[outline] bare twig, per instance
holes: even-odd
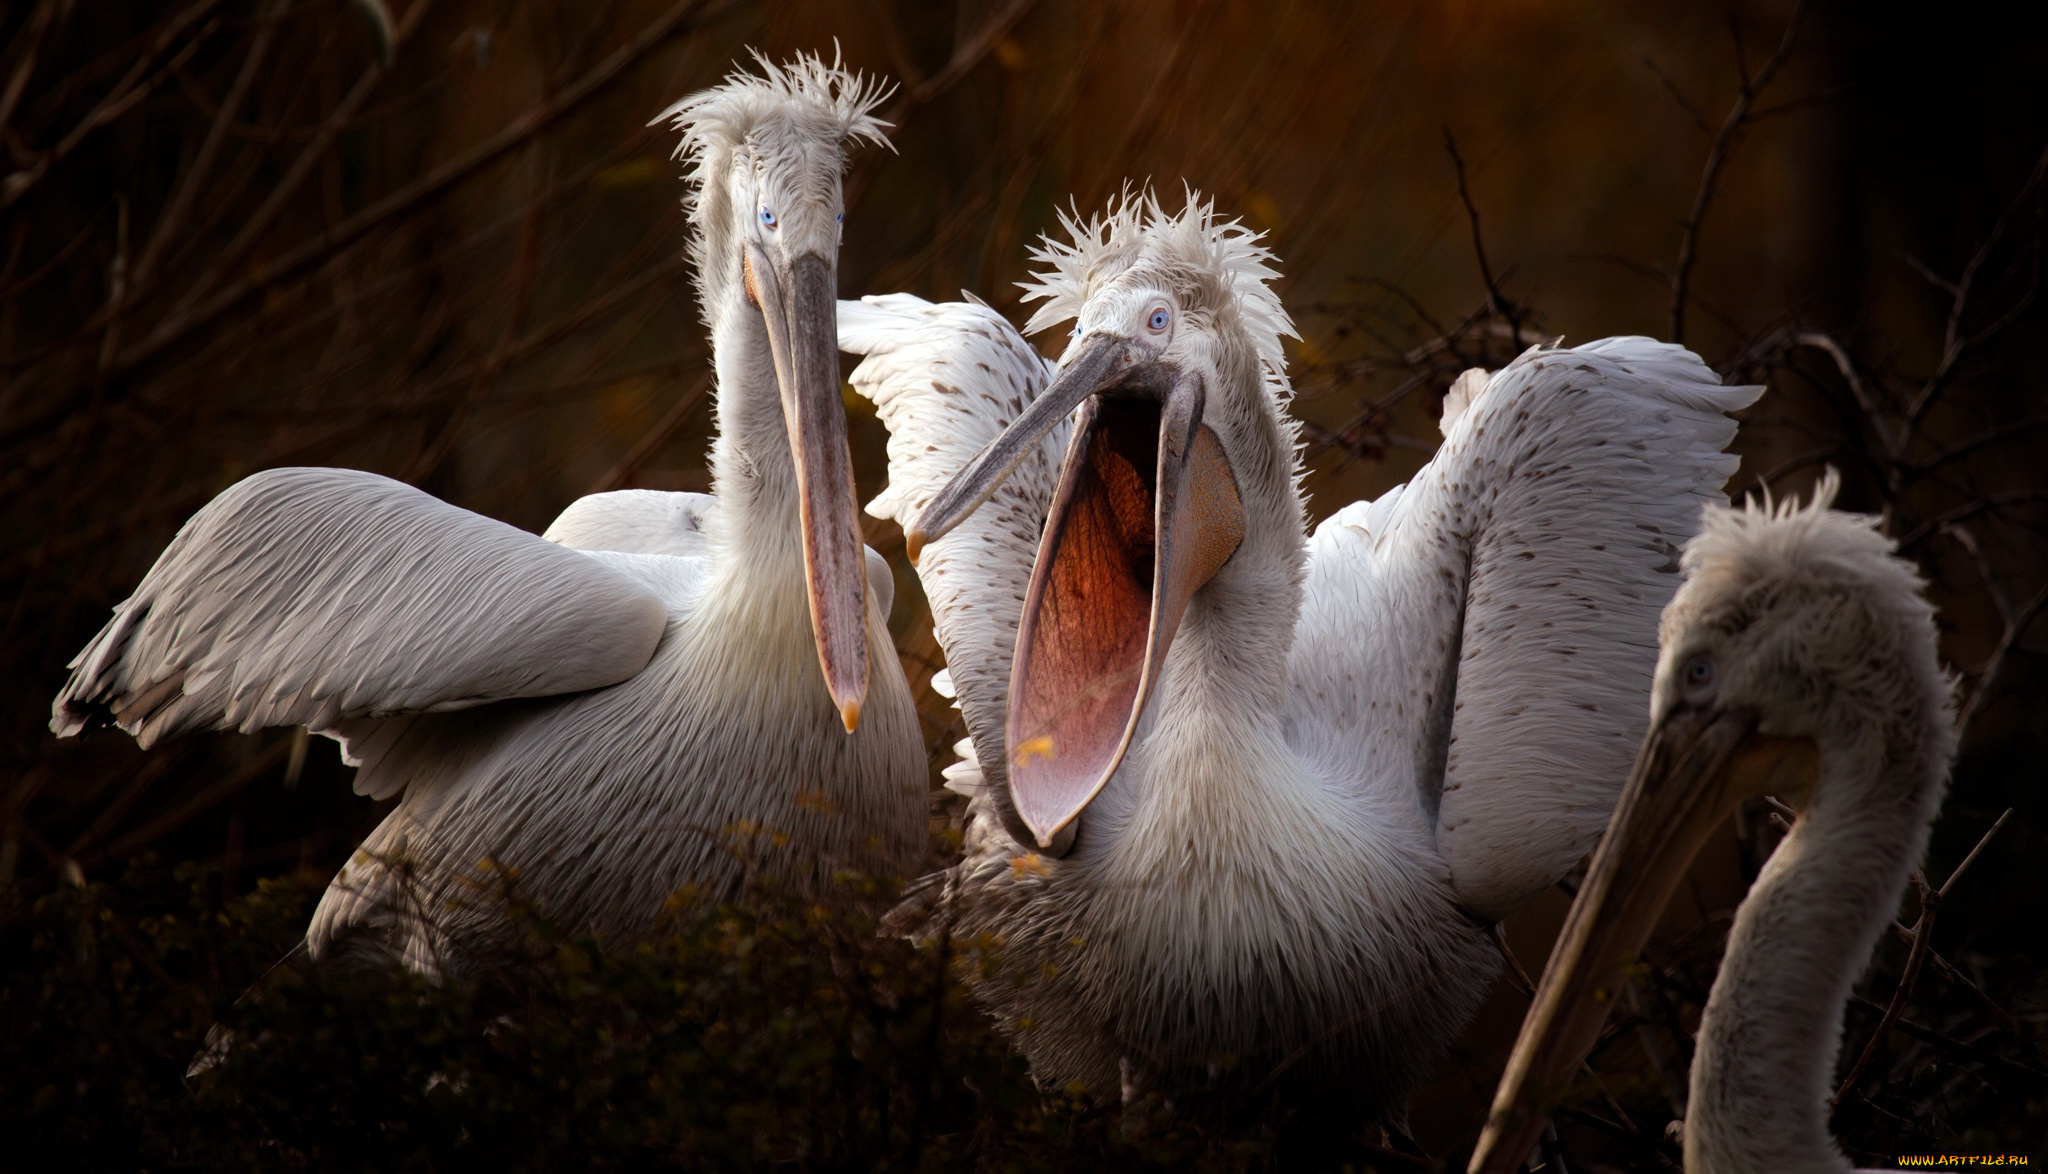
[[[178,185],[156,222],[151,238],[134,267],[133,284],[146,289],[166,246],[176,236],[206,177],[210,174],[229,129],[268,53],[279,24],[277,18],[289,10],[291,0],[279,0],[268,19],[260,24],[196,156],[180,176]]]
[[[1479,214],[1468,187],[1465,164],[1450,130],[1446,126],[1443,131],[1446,148],[1454,165],[1459,196],[1468,216],[1475,256],[1487,294],[1488,306],[1492,312],[1506,321],[1512,334],[1519,337],[1522,332],[1522,325],[1514,303],[1502,293],[1490,266],[1485,252]]]
[[[2032,198],[2048,174],[2048,148],[2043,149],[2027,179],[1974,252],[1956,281],[1944,287],[1953,292],[1945,327],[1941,359],[1908,408],[1905,421],[1909,428],[1919,422],[1947,384],[1957,365],[1969,347],[1984,340],[2010,322],[2014,315],[2010,312],[1973,337],[1964,335],[1963,322],[1974,282],[2015,216]]]
[[[1914,872],[1913,882],[1920,894],[1921,911],[1911,931],[1911,943],[1906,964],[1892,997],[1871,1037],[1829,1103],[1830,1113],[1837,1109],[1878,1053],[1886,1037],[1899,1020],[1906,1002],[1911,996],[1930,947],[1933,925],[1943,902],[1954,885],[1975,861],[1988,843],[2014,813],[2009,807],[1983,835],[1939,889],[1930,890],[1923,874]]]
[[[1670,337],[1672,342],[1683,343],[1690,278],[1697,259],[1698,237],[1715,190],[1718,176],[1748,118],[1752,103],[1791,56],[1806,11],[1806,0],[1800,0],[1787,22],[1778,49],[1760,71],[1751,76],[1744,65],[1742,87],[1719,132],[1714,136],[1691,211],[1684,224],[1679,252],[1673,272]],[[1739,56],[1741,48],[1739,35],[1736,42]]]
[[[220,0],[202,0],[170,18],[146,52],[139,55],[126,74],[107,93],[56,145],[36,158],[32,164],[0,179],[0,210],[5,210],[32,190],[93,131],[118,119],[149,94],[162,79],[172,74],[197,50],[211,28],[210,24],[183,44],[168,66],[151,71],[158,59],[194,25],[209,16]]]
[[[1966,733],[1991,695],[2009,653],[2048,604],[2048,585],[2044,585],[2032,598],[2011,613],[2007,619],[2000,639],[1981,669],[1968,699],[1958,714],[1957,729]]]

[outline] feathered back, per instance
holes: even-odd
[[[1289,394],[1282,337],[1300,337],[1271,283],[1279,274],[1261,235],[1235,220],[1218,221],[1213,203],[1189,188],[1179,214],[1166,213],[1154,191],[1135,192],[1127,186],[1102,213],[1081,221],[1077,209],[1058,213],[1068,243],[1045,235],[1030,259],[1052,268],[1033,273],[1034,280],[1020,283],[1025,300],[1043,300],[1026,326],[1026,333],[1038,333],[1080,315],[1084,305],[1110,281],[1142,263],[1158,268],[1187,303],[1217,312],[1232,308],[1253,342],[1267,388],[1283,403]]]
[[[693,228],[690,254],[701,290],[713,258],[726,254],[733,223],[725,189],[713,179],[726,173],[742,146],[768,156],[783,153],[813,153],[812,168],[788,168],[786,174],[807,174],[836,181],[844,165],[845,144],[863,141],[887,147],[887,123],[873,116],[873,111],[894,89],[889,83],[843,68],[837,47],[829,65],[818,55],[802,54],[783,66],[750,49],[759,74],[734,70],[722,85],[688,96],[662,112],[654,121],[668,120],[683,136],[673,156],[686,163],[684,204]]]

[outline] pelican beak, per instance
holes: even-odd
[[[784,264],[772,260],[762,247],[751,243],[743,253],[748,294],[763,312],[797,479],[808,599],[824,682],[849,734],[856,729],[868,680],[866,569],[841,392],[836,325],[836,272],[833,260],[811,252]]]
[[[1468,1168],[1471,1174],[1507,1174],[1519,1170],[1542,1131],[1548,1113],[1567,1090],[1595,1044],[1629,965],[1640,951],[1700,848],[1745,797],[1810,787],[1818,764],[1812,740],[1759,736],[1755,714],[1680,708],[1671,711],[1651,729],[1550,957]]]
[[[1029,450],[1077,405],[1081,406],[1027,591],[1013,663],[1006,734],[1010,792],[1018,814],[1044,849],[1082,811],[1110,778],[1126,753],[1190,598],[1235,552],[1245,533],[1245,516],[1232,468],[1216,434],[1202,423],[1205,392],[1202,380],[1161,363],[1136,361],[1129,341],[1105,334],[1086,338],[1052,385],[933,501],[911,530],[920,542],[944,533],[986,499]]]

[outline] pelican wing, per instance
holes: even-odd
[[[647,663],[664,631],[669,607],[645,577],[446,503],[388,478],[351,470],[288,467],[257,474],[230,487],[186,523],[129,599],[72,663],[73,675],[55,701],[52,728],[61,736],[109,722],[133,733],[142,745],[194,729],[306,725],[321,731],[347,726],[351,741],[397,730],[365,719],[461,709],[503,699],[575,692],[624,681]]]
[[[1406,487],[1342,510],[1319,527],[1311,546],[1308,591],[1293,657],[1296,707],[1335,761],[1367,762],[1376,748],[1407,748],[1391,769],[1411,777],[1460,901],[1483,917],[1501,918],[1554,882],[1588,851],[1605,825],[1646,725],[1660,611],[1678,585],[1677,550],[1697,529],[1703,504],[1719,501],[1738,460],[1724,451],[1737,426],[1726,414],[1754,402],[1762,388],[1725,386],[1694,354],[1643,338],[1616,338],[1570,349],[1533,349],[1482,382],[1469,375],[1440,450]]]
[[[934,496],[1049,383],[1054,365],[1037,354],[1013,326],[993,309],[978,303],[929,303],[910,294],[893,294],[839,303],[840,347],[865,357],[852,374],[854,390],[872,401],[889,435],[887,487],[866,508],[871,515],[908,525]],[[1064,424],[1043,440],[987,502],[952,531],[924,546],[917,567],[957,698],[988,784],[999,792],[1007,692],[1017,630],[1041,528],[1049,509],[1068,427]]]
[[[543,533],[544,538],[575,550],[690,556],[702,554],[706,541],[704,529],[716,501],[710,494],[630,489],[584,496],[571,504]]]

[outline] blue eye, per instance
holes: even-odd
[[[1164,306],[1154,308],[1148,319],[1148,328],[1155,332],[1165,331],[1171,318],[1168,311]]]
[[[836,223],[843,224],[845,216],[844,210],[837,214]]]
[[[777,223],[777,218],[773,211],[766,207],[762,207],[759,214],[760,218],[762,224],[772,229],[776,227]]]

